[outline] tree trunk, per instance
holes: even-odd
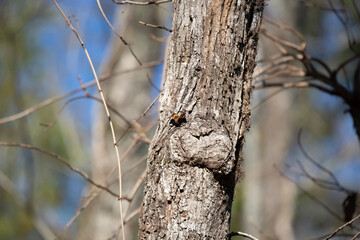
[[[148,168],[143,205],[140,218],[139,239],[224,239],[229,229],[231,207],[235,183],[241,176],[240,159],[245,131],[249,129],[250,112],[248,108],[251,89],[251,75],[254,68],[258,33],[262,19],[263,1],[226,1],[214,0],[186,1],[174,0],[173,31],[169,47],[169,53],[160,104],[159,125],[150,148],[148,159]],[[174,114],[180,114],[173,118]]]

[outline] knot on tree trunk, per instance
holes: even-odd
[[[227,130],[212,119],[195,119],[190,122],[177,129],[170,138],[170,146],[171,160],[177,163],[184,164],[188,164],[192,166],[204,167],[215,173],[225,175],[230,173],[234,166],[234,159],[231,154],[232,152],[232,143]]]

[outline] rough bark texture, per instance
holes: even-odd
[[[240,162],[244,134],[249,127],[250,112],[248,108],[251,89],[251,76],[255,63],[257,36],[261,22],[263,1],[222,1],[218,0],[186,1],[173,1],[174,9],[173,31],[169,47],[166,71],[160,103],[159,125],[150,149],[148,159],[148,170],[145,188],[145,195],[140,220],[139,239],[224,239],[228,233],[233,192],[236,181],[241,177]],[[174,113],[185,114],[186,123],[172,124],[171,118]]]

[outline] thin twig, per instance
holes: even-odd
[[[314,177],[309,173],[301,162],[300,160],[296,159],[296,163],[299,165],[300,169],[297,169],[293,167],[291,168],[290,169],[304,177],[309,179],[314,183],[320,187],[325,189],[338,191],[342,191],[344,190],[340,188],[333,182],[321,179]]]
[[[360,235],[360,230],[358,233],[354,235],[354,237],[350,240],[354,240],[357,239]]]
[[[305,158],[318,168],[329,175],[334,182],[333,183],[338,189],[347,193],[347,194],[352,191],[346,189],[342,186],[341,185],[333,173],[329,170],[320,164],[311,157],[306,151],[301,142],[301,138],[302,130],[301,128],[298,133],[297,140],[299,147],[302,153],[304,154]]]
[[[270,34],[264,29],[262,29],[261,33],[265,36],[273,41],[278,43],[282,45],[283,46],[293,49],[299,52],[301,52],[305,50],[302,45],[301,47],[300,47],[295,44],[281,39],[274,36]]]
[[[150,75],[147,71],[146,75],[149,82],[151,86],[159,92],[161,92],[161,90],[155,85],[151,79]]]
[[[145,157],[139,158],[141,159],[136,162],[131,166],[123,172],[123,176],[127,175],[129,173],[134,169],[136,168],[146,160],[147,156],[143,156]]]
[[[60,101],[81,91],[82,91],[82,88],[78,88],[68,92],[45,100],[18,113],[7,117],[1,118],[0,119],[0,124],[2,124],[20,119],[27,116],[32,113],[36,111],[44,108],[56,102]],[[157,65],[161,64],[164,62],[162,60],[159,60],[155,61],[149,62],[140,66],[108,75],[99,79],[100,82],[105,81],[115,76],[124,74],[142,69],[153,67]],[[96,80],[93,80],[83,85],[87,88],[88,88],[97,84]]]
[[[102,8],[101,3],[100,5],[100,0],[96,0],[99,9],[103,17],[111,29],[119,38],[123,43],[126,47],[127,46],[133,56],[136,60],[140,66],[143,65],[139,58],[136,55],[128,42],[117,32],[108,19],[105,13]],[[151,80],[147,73],[147,75],[148,81],[151,82]]]
[[[146,114],[155,103],[158,99],[160,96],[160,94],[157,95],[157,96],[147,108],[137,120],[138,121],[143,117],[146,115]]]
[[[141,209],[141,207],[140,207],[136,209],[128,215],[125,219],[126,222],[130,221],[130,220],[138,214],[140,213]]]
[[[66,16],[56,1],[57,0],[53,0],[54,3],[60,12],[71,29],[79,41],[85,53],[92,70],[94,76],[97,84],[98,89],[102,99],[106,114],[108,118],[111,131],[117,160],[118,164],[119,182],[119,196],[122,196],[122,191],[121,164],[119,151],[118,147],[116,143],[116,137],[114,129],[112,120],[111,119],[109,110],[99,81],[96,72],[89,54],[85,45],[80,36],[76,31],[69,20],[66,17]],[[123,225],[122,202],[122,198],[119,197],[120,215],[121,226],[122,225]],[[125,231],[123,227],[122,230],[123,240],[125,240]]]
[[[101,192],[102,191],[91,191],[88,195],[83,198],[82,203],[74,215],[68,222],[65,227],[63,232],[60,237],[60,239],[66,239],[69,231],[74,222],[75,222],[82,212],[82,211],[86,209],[88,205],[92,202],[98,197]]]
[[[254,240],[258,240],[258,239],[251,235],[247,233],[239,232],[232,232],[227,235],[228,240],[229,240],[234,236],[241,236],[248,239]]]
[[[300,45],[302,50],[305,50],[306,46],[306,42],[305,39],[302,34],[295,29],[286,25],[282,24],[271,19],[265,16],[264,15],[264,20],[269,23],[273,25],[279,27],[277,28],[283,29],[290,32],[294,35],[299,39],[301,43]]]
[[[349,58],[342,63],[335,69],[334,73],[335,75],[343,68],[348,64],[353,61],[359,58],[360,58],[360,54],[357,54]]]
[[[129,211],[133,198],[134,200],[135,195],[139,189],[146,175],[146,169],[140,176],[134,186],[132,190],[128,196],[129,199],[131,199],[126,210],[125,209],[125,213],[124,215],[126,216],[128,212],[128,209]]]
[[[125,223],[127,223],[137,215],[140,213],[141,209],[141,207],[140,207],[136,209],[128,215],[125,219]],[[121,226],[119,226],[114,234],[108,238],[106,239],[108,240],[117,239],[117,231],[118,233],[121,229]]]
[[[262,99],[261,100],[261,101],[251,106],[250,109],[251,112],[262,104],[278,94],[287,89],[284,88],[281,88],[277,90],[272,93],[271,93],[267,96]]]
[[[360,214],[351,220],[347,222],[335,230],[335,231],[325,238],[325,240],[329,240],[330,239],[340,231],[346,227],[351,225],[354,222],[359,219],[360,219]]]
[[[146,23],[142,21],[138,21],[140,22],[138,23],[149,27],[161,29],[165,30],[171,33],[172,31],[172,30],[164,26],[157,25]]]
[[[277,55],[267,60],[265,60],[257,61],[257,63],[266,63],[261,66],[261,67],[259,72],[254,74],[253,77],[253,78],[257,78],[262,75],[271,70],[275,67],[280,66],[278,65],[288,64],[294,61],[295,61],[299,60],[294,56],[296,55],[288,54],[284,54],[286,55],[280,54],[282,55]],[[265,64],[267,63],[265,62],[270,62],[269,64]]]
[[[342,11],[344,16],[344,20],[341,16],[339,12],[333,5],[332,1],[330,0],[328,0],[328,2],[335,15],[343,26],[344,29],[347,35],[347,39],[349,48],[354,52],[358,52],[352,47],[354,47],[353,44],[354,42],[352,41],[354,37],[352,32],[351,29],[350,27],[349,29],[349,20],[345,9],[343,5],[342,7]]]
[[[101,188],[99,192],[98,189],[94,189],[96,190],[91,191],[88,195],[83,198],[83,201],[79,208],[78,208],[76,212],[69,222],[67,223],[65,228],[64,229],[62,236],[63,239],[66,239],[66,237],[70,228],[72,225],[80,215],[82,211],[100,195],[102,189]],[[122,160],[125,160],[138,142],[138,140],[134,140],[134,143],[128,149],[121,157]],[[105,179],[101,181],[106,182],[107,182],[109,178],[110,178],[117,167],[117,163],[112,168],[106,175]],[[125,195],[122,195],[123,199],[126,199],[129,203],[130,204],[132,200],[133,199],[129,200],[131,199]],[[106,183],[105,186],[109,187],[114,183]],[[126,171],[123,175],[123,177],[126,173]],[[126,219],[125,222],[126,224]]]
[[[263,82],[263,84],[257,86],[254,88],[259,89],[271,87],[275,87],[292,88],[305,88],[312,87],[332,95],[336,95],[336,93],[332,90],[326,88],[320,85],[316,84],[306,81],[303,81],[299,82],[289,82],[275,83],[271,83]]]
[[[48,123],[40,123],[40,126],[46,127],[46,130],[48,130],[53,127],[56,123],[61,114],[68,104],[70,104],[70,103],[80,99],[84,99],[88,97],[84,96],[77,96],[79,97],[74,97],[68,100],[64,103],[60,109],[56,114],[55,118],[52,122],[47,124]]]
[[[128,47],[129,50],[133,56],[139,64],[140,65],[142,65],[142,63],[136,55],[130,45],[115,29],[109,21],[104,12],[100,3],[100,0],[96,0],[99,9],[102,15],[109,26],[112,30],[119,38],[123,43],[124,45]]]
[[[291,178],[285,174],[281,170],[277,168],[280,174],[280,175],[294,183],[298,188],[302,191],[311,199],[319,204],[324,208],[332,215],[340,221],[342,221],[342,218],[329,207],[324,203],[312,195],[303,188],[295,181]],[[287,164],[286,166],[289,168],[289,167]]]
[[[146,5],[150,5],[154,4],[155,5],[171,2],[171,0],[165,0],[153,1],[153,0],[146,2],[127,1],[127,0],[122,1],[120,0],[112,0],[114,3],[122,5],[120,4],[128,4],[144,6]]]
[[[139,118],[130,125],[129,126],[119,138],[116,142],[117,145],[120,141],[125,135],[131,127],[136,125],[136,124],[140,119],[146,115],[146,114],[155,103],[158,99],[160,96],[160,94],[158,94],[158,95],[147,108],[142,114]]]
[[[48,151],[42,148],[33,146],[28,144],[19,143],[1,142],[0,141],[0,146],[17,147],[19,147],[34,150],[43,153],[56,159],[65,165],[72,171],[76,172],[78,174],[88,182],[96,187],[106,191],[107,192],[113,196],[117,198],[120,198],[120,196],[112,191],[106,187],[95,182],[85,173],[77,168],[72,166],[69,162],[62,157],[53,152]]]
[[[40,125],[46,127],[47,129],[45,130],[47,130],[53,127],[56,123],[61,113],[68,104],[76,100],[83,99],[89,99],[94,100],[102,104],[102,99],[97,97],[95,97],[89,94],[90,95],[75,97],[70,99],[65,102],[56,115],[55,119],[50,123],[40,123]],[[115,114],[121,118],[131,127],[131,122],[124,117],[118,110],[108,103],[107,103],[110,110]],[[122,129],[124,129],[127,127],[122,126],[120,123],[115,120],[114,122]]]
[[[85,96],[89,98],[97,101],[101,103],[102,103],[102,99],[95,97],[88,93],[86,86],[83,83],[80,77],[78,77],[81,87],[85,94]],[[109,109],[115,113],[118,116],[129,125],[131,125],[131,124],[130,120],[129,120],[114,107],[109,103],[107,103]]]
[[[322,5],[312,2],[312,0],[311,0],[307,2],[304,0],[299,0],[299,3],[302,3],[304,6],[312,8],[318,8],[325,11],[333,11],[333,9],[329,8],[324,5]],[[342,9],[337,10],[340,11],[342,11]]]

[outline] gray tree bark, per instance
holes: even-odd
[[[264,2],[247,0],[231,1],[217,0],[185,1],[175,0],[174,5],[173,32],[170,41],[164,82],[160,102],[159,125],[150,148],[148,158],[148,168],[143,205],[140,218],[139,239],[224,239],[229,230],[230,215],[235,183],[242,177],[240,162],[245,133],[249,128],[250,112],[248,108],[251,90],[251,76],[255,65],[254,60],[256,55],[257,37],[261,22]],[[184,116],[181,121],[171,120],[175,113]]]

